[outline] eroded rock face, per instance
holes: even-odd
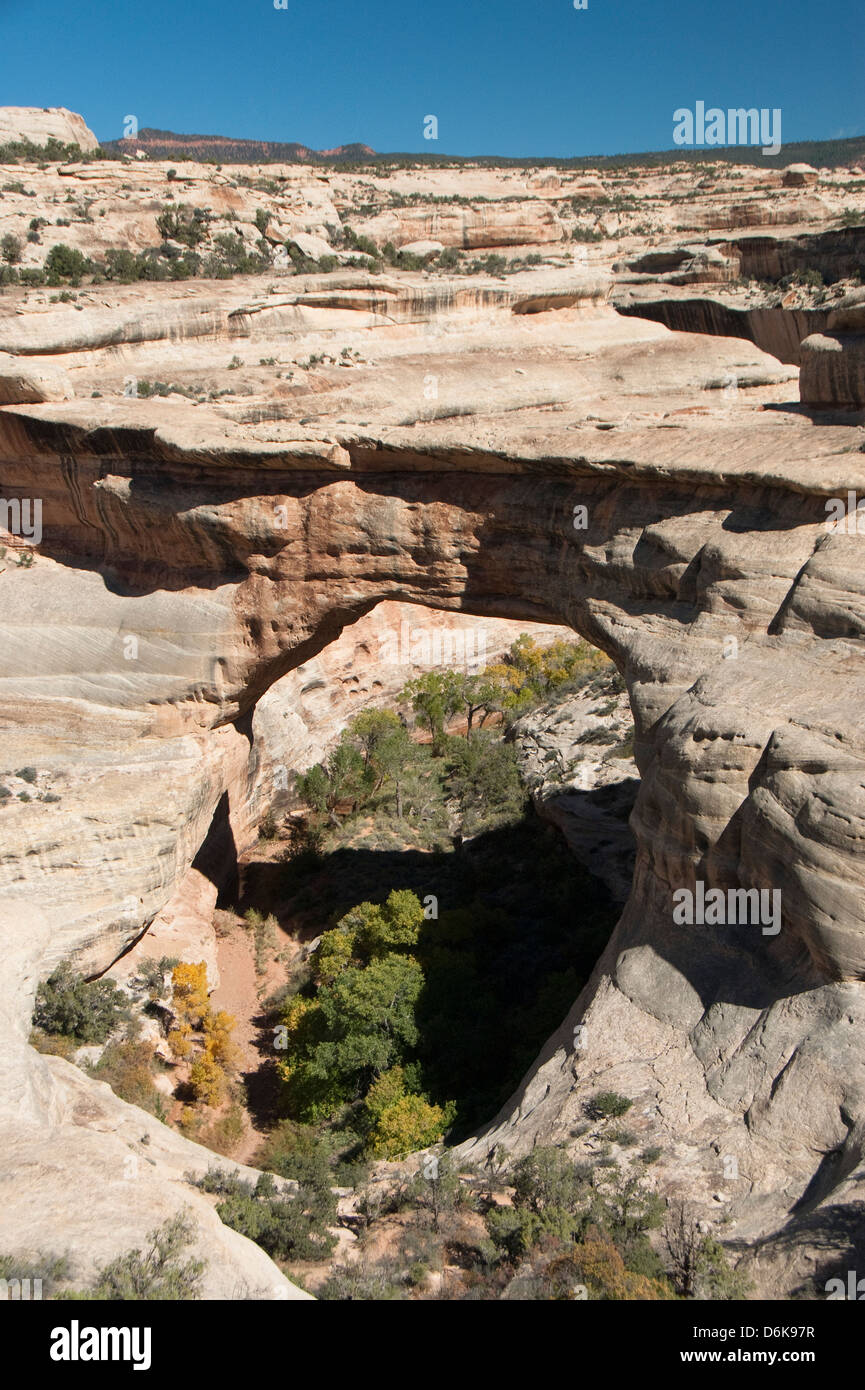
[[[679,332],[605,305],[613,255],[592,249],[592,260],[559,260],[502,280],[407,273],[299,277],[271,288],[270,280],[98,287],[99,299],[55,309],[24,290],[0,305],[0,345],[67,370],[76,398],[0,410],[0,489],[5,499],[42,502],[41,543],[11,533],[0,583],[0,708],[6,773],[35,765],[41,799],[1,805],[4,972],[0,994],[0,1136],[20,1173],[37,1172],[42,1206],[33,1211],[26,1180],[8,1182],[0,1220],[4,1249],[17,1228],[48,1249],[52,1206],[86,1195],[106,1253],[140,1241],[172,1201],[205,1202],[177,1176],[192,1147],[157,1125],[134,1210],[107,1178],[140,1139],[141,1113],[115,1100],[60,1060],[39,1056],[25,1044],[35,986],[61,958],[102,971],[154,920],[194,928],[211,857],[243,849],[255,834],[268,758],[261,725],[283,677],[327,668],[326,648],[387,602],[431,606],[447,614],[567,625],[610,654],[628,684],[641,785],[631,819],[636,851],[633,886],[619,926],[590,984],[513,1099],[467,1150],[482,1160],[499,1144],[519,1153],[541,1138],[566,1143],[586,1097],[601,1086],[630,1094],[642,1137],[665,1148],[658,1181],[710,1205],[725,1154],[736,1156],[741,1176],[728,1186],[729,1234],[757,1244],[761,1288],[790,1289],[800,1274],[789,1253],[790,1209],[804,1197],[853,1209],[865,1119],[863,801],[861,537],[827,527],[827,502],[865,491],[865,463],[857,424],[814,422],[799,410],[794,372],[744,338]],[[677,925],[672,894],[697,887],[781,893],[780,931],[750,925]],[[326,199],[351,200],[352,181],[311,193],[296,169],[286,201],[316,236]],[[202,1239],[222,1263],[220,1289],[246,1281],[247,1242],[216,1236],[202,1215]],[[167,395],[138,400],[123,394],[129,380],[166,383]],[[467,171],[464,196],[490,197],[490,171]],[[533,192],[508,173],[498,183],[500,197]],[[540,200],[571,189],[534,176]],[[106,1162],[97,1194],[86,1174]]]
[[[394,705],[405,683],[424,672],[437,669],[455,669],[471,674],[500,659],[524,632],[541,646],[557,640],[574,640],[570,628],[500,619],[486,621],[463,613],[435,610],[386,600],[352,624],[318,654],[275,683],[257,702],[253,719],[253,736],[258,768],[255,793],[262,808],[294,808],[299,804],[294,788],[294,773],[306,771],[330,751],[348,721],[367,706]]]
[[[865,334],[826,333],[809,335],[801,344],[801,396],[803,403],[820,407],[830,407],[852,410],[865,409]]]
[[[49,108],[0,106],[0,143],[26,141],[42,146],[52,139],[64,144],[77,145],[86,152],[99,148],[99,142],[80,115],[65,108]]]
[[[561,829],[574,856],[609,888],[613,901],[624,906],[630,894],[634,870],[635,844],[629,821],[639,786],[639,773],[630,751],[631,716],[627,695],[602,696],[588,688],[557,702],[552,708],[543,705],[516,723],[514,737],[522,775],[540,815]]]
[[[865,410],[865,290],[856,290],[846,297],[828,316],[825,333],[812,334],[801,345],[802,370],[800,379],[801,397],[803,403],[820,407],[832,407],[847,410]]]
[[[72,399],[74,392],[68,375],[62,368],[46,365],[36,367],[9,354],[0,352],[0,405],[34,403]]]

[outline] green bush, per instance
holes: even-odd
[[[527,1209],[538,1214],[550,1208],[558,1208],[571,1213],[577,1212],[588,1191],[589,1177],[587,1170],[577,1166],[563,1151],[551,1146],[539,1146],[530,1154],[519,1160],[513,1169],[514,1207]]]
[[[58,967],[47,980],[41,983],[37,991],[33,1020],[33,1025],[50,1034],[63,1034],[85,1045],[104,1042],[123,1015],[127,1002],[123,993],[108,979],[89,982],[66,962]]]
[[[67,279],[74,284],[79,283],[81,278],[90,268],[90,262],[81,252],[60,242],[51,248],[46,258],[44,269],[49,284],[56,285]]]
[[[227,1194],[217,1206],[217,1212],[224,1223],[257,1243],[272,1257],[297,1260],[314,1260],[327,1258],[337,1242],[327,1228],[336,1219],[336,1199],[326,1182],[308,1180],[299,1184],[296,1194],[278,1193],[272,1176],[265,1173],[260,1176],[255,1186],[233,1178],[229,1179]],[[207,1190],[216,1190],[213,1175],[208,1175],[211,1185]]]
[[[165,1112],[164,1098],[154,1084],[152,1061],[153,1055],[151,1046],[147,1043],[127,1039],[109,1045],[91,1071],[96,1078],[109,1084],[116,1095],[127,1102],[138,1106],[161,1118]]]
[[[101,1271],[91,1292],[69,1292],[60,1297],[77,1300],[136,1301],[191,1301],[200,1298],[200,1283],[206,1268],[206,1262],[192,1258],[182,1261],[181,1255],[194,1239],[194,1227],[186,1215],[178,1214],[148,1234],[149,1246],[143,1251],[135,1249],[113,1261]]]
[[[450,744],[448,767],[451,788],[460,800],[464,832],[472,835],[482,828],[520,819],[526,809],[527,793],[521,781],[515,748],[485,730],[479,730],[468,740],[455,740]]]
[[[633,1102],[629,1099],[613,1091],[597,1092],[585,1105],[585,1113],[592,1119],[598,1120],[623,1116],[631,1107]]]

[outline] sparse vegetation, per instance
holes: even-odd
[[[48,1034],[61,1035],[80,1044],[103,1043],[123,1017],[126,1007],[126,998],[110,980],[88,981],[65,961],[38,987],[33,1018],[34,1026]]]
[[[195,1228],[187,1215],[180,1213],[149,1233],[146,1249],[134,1249],[106,1265],[99,1274],[92,1289],[64,1293],[59,1297],[77,1301],[193,1301],[201,1297],[201,1282],[207,1267],[206,1262],[192,1257],[184,1259],[183,1255],[195,1239]]]

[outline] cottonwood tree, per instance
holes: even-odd
[[[326,764],[317,764],[306,773],[298,776],[296,780],[297,793],[321,816],[327,815],[334,826],[340,823],[335,809],[340,802],[349,801],[354,804],[367,786],[365,777],[366,769],[362,755],[354,745],[348,742],[340,742],[330,755]]]
[[[419,721],[430,733],[434,756],[441,756],[446,746],[446,726],[463,705],[463,677],[455,671],[432,671],[407,683],[400,695],[400,700],[410,704]]]

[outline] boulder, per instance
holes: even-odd
[[[865,409],[865,333],[853,334],[829,331],[811,335],[801,342],[800,397],[803,404],[819,407],[833,407],[843,410]]]
[[[50,365],[44,366],[21,362],[12,354],[0,353],[0,406],[14,404],[24,404],[65,401],[73,398],[75,393],[67,372],[62,368]]]
[[[818,179],[818,171],[806,163],[797,163],[789,166],[783,171],[782,182],[783,187],[801,187],[815,184]]]
[[[322,238],[305,232],[296,232],[290,239],[290,245],[297,248],[304,256],[312,260],[318,261],[327,256],[335,255],[334,248]]]
[[[0,143],[19,141],[29,141],[35,145],[44,146],[51,138],[65,144],[77,145],[84,151],[99,149],[99,141],[80,115],[65,108],[49,108],[0,106]]]
[[[421,257],[436,255],[445,249],[442,242],[430,239],[422,239],[412,242],[406,243],[400,248],[403,252]]]

